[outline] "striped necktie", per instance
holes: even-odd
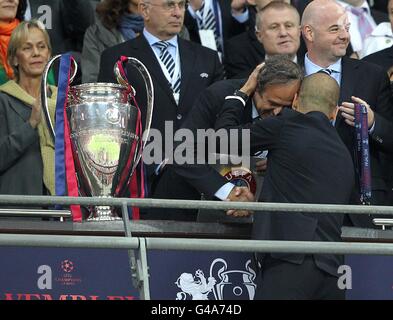
[[[321,69],[316,73],[324,73],[330,76],[332,75],[333,71],[332,69],[324,68],[325,69]]]
[[[206,30],[212,30],[214,33],[217,49],[218,51],[222,52],[222,51],[217,30],[216,19],[214,12],[211,8],[205,8],[205,2],[204,2],[199,10],[202,17],[204,17],[204,11],[207,10],[206,17],[201,22],[201,29]]]
[[[173,79],[175,68],[175,62],[173,58],[168,49],[170,45],[170,43],[165,41],[161,41],[154,44],[156,47],[160,49],[160,55],[159,57],[162,62],[167,70],[169,74],[171,80]],[[180,82],[181,84],[180,72],[176,81],[172,88],[173,93],[179,93],[180,91]]]

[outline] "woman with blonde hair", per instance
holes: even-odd
[[[34,20],[20,23],[12,34],[8,48],[8,62],[11,66],[15,75],[15,80],[11,80],[0,87],[0,194],[12,194],[37,195],[54,194],[54,147],[42,113],[40,99],[40,86],[44,69],[51,55],[51,47],[48,34],[41,22]],[[53,116],[56,101],[57,91],[56,87],[48,86],[48,92],[50,110]]]

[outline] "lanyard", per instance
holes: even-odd
[[[360,104],[355,104],[355,129],[356,147],[358,163],[360,163],[360,167],[358,173],[360,177],[360,199],[361,203],[366,205],[370,205],[371,201],[371,174],[370,159],[368,133],[368,128],[367,109],[364,105]]]

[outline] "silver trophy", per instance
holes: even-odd
[[[120,65],[121,69],[124,63],[129,63],[139,71],[145,82],[147,96],[146,117],[144,132],[137,133],[138,108],[131,101],[136,92],[119,69],[119,63],[115,63],[114,72],[119,84],[107,83],[89,83],[69,87],[66,109],[67,119],[70,128],[73,156],[80,194],[84,196],[104,197],[117,197],[122,196],[130,181],[141,158],[149,133],[152,119],[154,90],[151,77],[146,67],[137,59],[127,57]],[[49,61],[44,71],[41,92],[43,109],[49,130],[55,140],[55,131],[49,112],[47,98],[47,75],[51,66],[62,55],[57,55]],[[109,221],[121,219],[110,206],[95,206],[90,209],[90,215],[87,221]],[[70,84],[73,80],[77,71],[77,65],[73,59],[74,64],[73,73],[70,79]]]

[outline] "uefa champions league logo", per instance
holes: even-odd
[[[194,275],[190,273],[182,273],[175,283],[181,291],[177,293],[176,300],[185,300],[189,299],[196,300],[209,300],[209,294],[214,296],[214,300],[239,299],[244,299],[253,300],[255,295],[256,285],[254,282],[256,275],[255,271],[250,266],[252,260],[248,260],[245,265],[245,270],[228,270],[227,262],[224,259],[218,258],[213,261],[210,267],[210,273],[207,280],[202,270],[197,270]]]
[[[72,261],[68,260],[63,260],[61,263],[61,268],[64,272],[69,273],[73,271],[74,267],[74,265]]]

